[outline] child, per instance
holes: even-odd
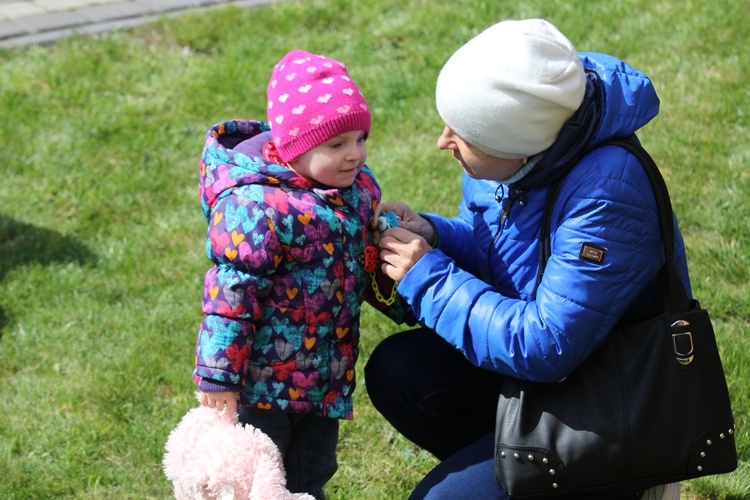
[[[365,162],[371,115],[367,102],[341,62],[298,50],[288,53],[274,68],[268,87],[268,121],[229,120],[213,127],[207,134],[201,162],[200,189],[203,213],[208,223],[207,252],[214,265],[205,276],[203,310],[205,316],[198,336],[194,377],[199,386],[201,405],[238,412],[240,422],[262,429],[277,445],[283,457],[289,490],[324,498],[323,487],[337,470],[338,419],[351,419],[355,364],[358,353],[360,307],[369,278],[364,268],[364,248],[371,244],[370,225],[382,192]]]

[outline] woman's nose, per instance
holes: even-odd
[[[445,126],[443,131],[437,141],[437,147],[442,150],[450,149],[453,142],[453,138],[454,132],[447,126]]]

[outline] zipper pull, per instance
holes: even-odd
[[[500,227],[504,226],[505,222],[509,216],[512,207],[521,191],[515,188],[516,187],[511,187],[509,190],[508,196],[505,201],[500,219]]]
[[[509,215],[511,206],[512,204],[510,197],[505,200],[501,214],[500,220],[499,221],[499,225],[501,229],[504,225]]]

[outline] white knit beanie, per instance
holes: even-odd
[[[550,23],[540,18],[520,21],[506,21],[495,24],[458,49],[445,64],[437,80],[436,97],[438,111],[447,126],[463,140],[492,156],[511,159],[528,157],[543,151],[551,146],[563,125],[579,107],[583,99],[586,83],[583,67],[571,42]]]

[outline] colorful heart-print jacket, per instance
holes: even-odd
[[[206,251],[213,265],[205,275],[203,309],[205,316],[198,334],[194,377],[202,390],[241,390],[241,403],[263,408],[292,412],[306,412],[333,418],[352,419],[352,393],[355,387],[354,367],[358,354],[360,308],[368,281],[361,258],[369,233],[368,227],[382,193],[370,169],[365,166],[349,189],[323,187],[263,158],[260,151],[268,136],[268,124],[260,121],[234,120],[220,123],[208,131],[200,165],[200,191],[203,213],[208,223]]]

